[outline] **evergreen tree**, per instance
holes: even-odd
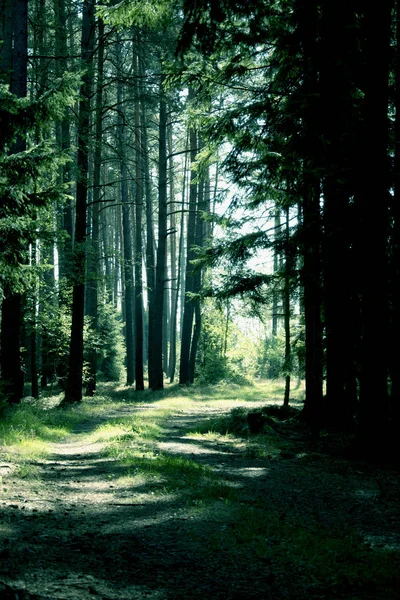
[[[86,0],[83,6],[82,17],[82,32],[81,43],[82,65],[85,70],[82,79],[80,91],[78,135],[77,180],[76,192],[75,235],[73,253],[73,276],[74,282],[73,291],[71,338],[68,375],[64,402],[69,403],[82,401],[83,369],[83,338],[86,260],[87,210],[89,155],[90,114],[93,79],[93,63],[95,32],[95,0]]]

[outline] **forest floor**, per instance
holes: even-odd
[[[268,397],[267,390],[260,385],[243,389],[233,386],[187,390],[175,385],[161,394],[136,394],[126,388],[103,387],[102,395],[68,411],[56,407],[61,396],[45,400],[48,422],[40,435],[35,433],[23,452],[17,442],[0,448],[0,599],[84,600],[98,598],[105,600],[190,600],[200,598],[207,600],[273,599],[392,600],[400,598],[400,472],[394,468],[345,458],[341,453],[341,439],[325,436],[313,442],[298,420],[269,417],[262,434],[250,435],[246,423],[246,411],[280,403],[279,394]],[[57,419],[61,424],[69,420],[72,431],[54,436]]]

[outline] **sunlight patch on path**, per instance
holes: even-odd
[[[223,456],[224,454],[223,450],[218,450],[207,447],[201,446],[198,442],[196,443],[172,441],[164,441],[157,444],[158,449],[163,452],[167,452],[171,454],[188,455],[208,455]]]

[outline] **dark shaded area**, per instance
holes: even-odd
[[[140,458],[141,464],[151,462],[154,473],[164,477],[144,482],[119,478],[127,474],[127,467],[102,454],[96,445],[85,447],[79,436],[46,461],[39,464],[41,482],[37,487],[8,475],[0,502],[0,572],[5,598],[82,599],[97,597],[112,599],[146,598],[172,600],[207,598],[221,600],[268,598],[301,600],[323,598],[351,600],[355,598],[396,600],[400,583],[396,569],[383,580],[370,578],[368,586],[356,576],[344,586],[343,580],[332,581],[326,590],[319,586],[318,556],[312,565],[306,562],[306,545],[323,532],[332,540],[332,561],[349,560],[352,543],[342,532],[366,542],[365,553],[376,553],[377,559],[387,561],[388,569],[399,566],[400,478],[397,471],[329,456],[318,442],[313,445],[304,433],[303,425],[296,419],[280,423],[282,436],[270,438],[279,449],[262,455],[243,452],[240,436],[224,440],[190,435],[190,431],[210,421],[210,413],[176,414],[166,423],[160,449],[164,456],[182,456],[189,462],[181,467],[182,483],[175,483],[161,461],[159,468],[153,458]],[[187,488],[184,480],[194,472],[190,464],[207,467],[205,479],[199,472],[197,489]],[[76,433],[90,433],[103,419],[83,423]],[[123,404],[113,417],[133,415],[138,408]],[[255,450],[266,448],[256,441],[269,439],[268,433],[254,437]],[[294,545],[294,529],[301,531],[300,545]],[[268,412],[281,416],[278,407],[268,407]],[[213,421],[223,416],[221,412],[210,412]],[[294,555],[287,553],[291,543]]]

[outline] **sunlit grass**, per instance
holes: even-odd
[[[180,491],[182,499],[195,498],[209,499],[233,497],[235,491],[234,487],[221,480],[212,468],[205,466],[183,457],[148,451],[144,454],[142,449],[127,449],[122,453],[118,449],[111,447],[108,451],[109,455],[121,461],[127,468],[126,475],[134,481],[137,477],[154,491],[163,495]]]
[[[281,451],[267,441],[265,436],[253,436],[249,439],[246,423],[247,406],[261,405],[270,401],[271,394],[275,394],[277,399],[282,389],[282,384],[275,382],[259,382],[254,385],[242,387],[225,385],[205,387],[167,386],[165,390],[158,392],[154,395],[146,391],[135,397],[129,389],[122,387],[118,388],[113,396],[113,400],[118,397],[120,402],[129,403],[135,399],[139,401],[136,405],[139,409],[134,416],[112,420],[96,429],[91,435],[91,440],[106,443],[105,454],[126,467],[125,476],[129,477],[133,486],[138,485],[138,481],[151,488],[153,494],[172,494],[179,490],[188,502],[211,501],[218,499],[233,499],[235,495],[234,485],[221,480],[219,475],[210,467],[205,467],[194,460],[175,455],[171,456],[158,450],[157,445],[169,423],[172,415],[189,414],[198,410],[200,404],[206,408],[215,407],[220,414],[208,418],[197,426],[189,429],[185,436],[223,444],[226,448],[249,458],[270,458]],[[233,424],[238,425],[232,427],[232,414],[228,411],[239,404],[244,407],[233,412]]]
[[[3,414],[0,423],[0,440],[2,446],[24,447],[27,443],[40,440],[41,452],[44,452],[44,446],[46,442],[53,442],[58,441],[67,435],[80,420],[80,416],[71,414],[66,415],[55,409],[44,410],[36,406],[20,405],[7,409]]]
[[[175,416],[201,414],[201,407],[211,409],[188,426],[180,425],[179,437],[206,445],[221,445],[227,451],[249,459],[274,459],[289,442],[272,432],[250,436],[247,425],[247,411],[270,403],[281,405],[283,398],[283,381],[273,381],[241,387],[225,384],[207,387],[167,385],[165,390],[153,393],[147,391],[136,394],[132,388],[107,384],[99,385],[99,394],[76,405],[61,410],[56,407],[60,397],[48,398],[45,411],[40,404],[24,404],[8,409],[0,425],[0,438],[10,461],[14,463],[13,476],[28,480],[38,476],[38,468],[33,462],[39,457],[45,457],[53,442],[58,442],[70,434],[78,424],[96,417],[108,418],[91,433],[82,434],[83,441],[104,443],[104,453],[121,468],[111,475],[116,488],[124,489],[121,503],[164,503],[168,510],[155,510],[154,521],[169,518],[170,507],[199,524],[196,532],[192,531],[216,558],[223,556],[227,563],[238,565],[252,563],[266,565],[266,572],[284,577],[290,572],[292,580],[302,580],[303,590],[308,586],[314,597],[365,597],[365,590],[371,590],[370,596],[383,597],[381,591],[394,589],[393,575],[399,568],[398,555],[379,549],[371,549],[350,530],[336,532],[326,528],[310,517],[305,523],[290,507],[273,505],[267,495],[250,497],[243,483],[230,477],[227,469],[199,462],[197,456],[172,454],[158,448]],[[293,386],[292,395],[295,406],[299,407],[304,389]],[[114,417],[124,404],[134,404],[131,415]],[[208,521],[218,525],[203,535]],[[7,537],[5,528],[0,528],[0,534]]]

